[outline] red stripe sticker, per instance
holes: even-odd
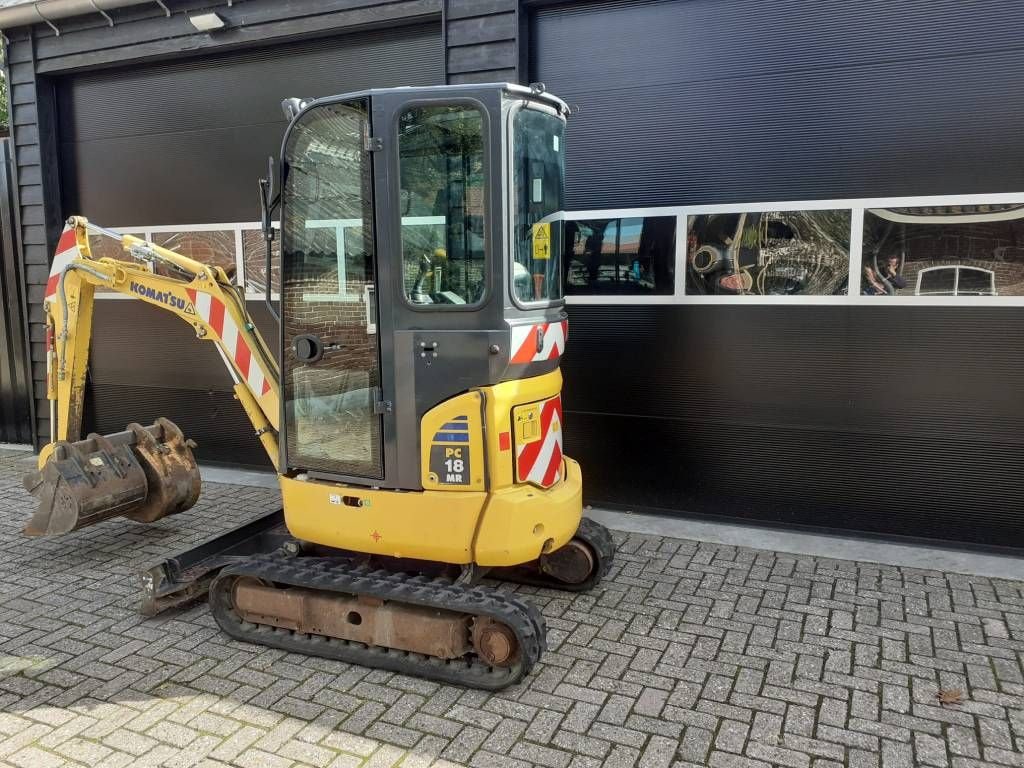
[[[225,306],[219,300],[211,297],[210,317],[208,322],[219,337],[223,337],[223,327]]]
[[[510,362],[518,364],[531,362],[535,354],[536,348],[536,332],[537,326],[531,326],[524,342],[516,352]]]
[[[550,428],[553,415],[557,412],[561,421],[560,397],[555,397],[545,402],[542,409],[541,415],[540,438],[531,443],[527,444],[517,458],[517,464],[520,481],[528,476],[541,451]]]
[[[548,467],[542,479],[541,483],[545,488],[551,485],[558,479],[561,465],[562,456],[560,447],[556,442],[553,448]]]
[[[251,358],[251,353],[247,344],[240,338],[239,339],[236,348],[235,357],[235,361],[240,371],[243,378],[248,378]]]
[[[77,247],[77,240],[75,230],[68,228],[63,231],[56,248],[56,255],[59,255],[68,250]]]

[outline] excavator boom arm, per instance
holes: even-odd
[[[234,391],[274,467],[278,466],[278,429],[280,394],[278,366],[244,307],[244,299],[222,268],[202,263],[137,238],[96,227],[81,217],[70,218],[60,239],[46,289],[47,395],[51,405],[51,442],[40,451],[38,470],[26,476],[24,485],[41,503],[24,529],[28,535],[61,535],[118,515],[149,523],[191,508],[199,497],[201,483],[191,440],[187,440],[174,423],[162,417],[149,427],[131,422],[124,431],[108,435],[91,434],[80,439],[95,291],[98,287],[132,297],[175,314],[194,328],[197,338],[214,342],[234,382]],[[133,260],[92,257],[90,233],[116,238]]]
[[[97,227],[81,217],[70,218],[59,243],[45,299],[48,353],[47,395],[51,402],[51,447],[58,441],[77,441],[80,436],[92,322],[94,292],[97,285],[173,313],[194,328],[197,338],[214,342],[233,380],[235,393],[275,468],[278,462],[278,431],[280,395],[278,366],[245,308],[244,300],[220,267],[205,264],[139,239]],[[134,257],[134,261],[92,257],[89,239],[90,232],[118,238],[125,251]],[[168,276],[152,270],[161,265],[176,276]],[[41,467],[50,455],[45,449],[40,456]]]

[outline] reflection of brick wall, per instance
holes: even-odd
[[[245,279],[249,292],[261,293],[265,291],[266,283],[266,248],[262,230],[242,230],[242,247],[245,275]],[[280,290],[280,240],[281,234],[278,230],[272,243],[272,291],[276,292]]]
[[[119,240],[102,235],[90,234],[89,241],[91,253],[94,258],[111,258],[121,260],[130,260],[130,256],[124,251]],[[131,234],[141,238],[144,234],[140,232],[126,232],[122,234]]]
[[[153,233],[153,243],[203,263],[218,266],[225,270],[229,276],[234,275],[237,269],[234,232],[227,230],[219,231],[199,231],[161,232]]]
[[[995,286],[997,295],[1024,295],[1024,263],[1013,263],[993,261],[985,261],[977,259],[942,259],[937,260],[907,261],[903,274],[908,283],[905,289],[896,291],[897,295],[911,295],[915,293],[919,272],[934,267],[947,267],[959,265],[989,270],[995,272]]]
[[[290,344],[284,350],[284,394],[287,401],[295,401],[300,414],[287,436],[291,456],[337,472],[361,474],[371,471],[367,466],[379,463],[380,444],[373,427],[377,422],[371,411],[373,396],[369,389],[380,385],[376,334],[367,333],[367,308],[364,299],[367,280],[347,279],[343,287],[348,300],[311,300],[303,297],[313,294],[329,296],[339,292],[338,270],[312,266],[306,274],[290,270],[283,295],[286,341],[298,334],[315,334],[326,344],[339,344],[342,348],[326,352],[321,360],[313,364],[304,364],[296,360]]]
[[[298,334],[315,334],[326,343],[340,344],[343,348],[327,352],[322,360],[315,364],[317,376],[304,383],[311,388],[313,397],[337,394],[354,388],[379,385],[376,335],[367,333],[366,312],[364,293],[367,282],[363,280],[347,280],[345,287],[347,295],[355,299],[347,301],[333,300],[305,300],[302,296],[313,294],[329,295],[338,293],[338,276],[336,270],[316,270],[307,276],[291,274],[283,296],[285,307],[285,338],[290,339]],[[297,365],[290,348],[285,349],[287,368]],[[369,379],[352,375],[353,373],[369,372]]]
[[[90,234],[89,238],[90,250],[93,258],[110,258],[129,262],[132,258],[123,250],[120,240],[102,235]],[[115,294],[118,292],[101,286],[96,286],[95,290],[96,294]],[[125,232],[121,234],[131,234],[141,238],[145,234],[140,232]]]
[[[907,288],[897,291],[897,295],[911,295],[915,293],[919,273],[927,268],[958,265],[991,270],[994,274],[997,295],[1024,295],[1024,239],[1024,220],[967,224],[917,225],[896,226],[892,237],[880,245],[879,261],[890,255],[905,253],[903,275],[907,281]],[[865,264],[871,264],[868,248],[873,245],[870,231],[866,239]]]

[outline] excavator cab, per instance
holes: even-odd
[[[580,510],[578,469],[562,455],[559,359],[567,333],[560,271],[565,105],[549,94],[516,86],[471,86],[374,91],[302,104],[284,137],[281,167],[281,348],[283,436],[280,461],[288,527],[302,538],[326,544],[450,562],[510,565],[566,544],[577,528]],[[342,496],[349,525],[333,528],[337,515],[317,481],[371,488]],[[526,515],[513,513],[522,494],[543,492],[557,485],[559,498]],[[416,510],[392,489],[423,492]],[[442,520],[451,533],[439,540],[431,533]],[[482,498],[496,501],[481,521]]]
[[[272,537],[230,535],[150,569],[145,582],[149,607],[171,605],[206,593],[219,626],[238,639],[486,688],[499,688],[525,676],[543,650],[544,626],[539,613],[516,599],[476,586],[484,574],[575,590],[591,588],[607,572],[614,549],[606,529],[582,517],[582,479],[578,464],[563,454],[560,358],[568,337],[561,268],[566,104],[538,87],[496,84],[376,90],[285,104],[291,119],[281,146],[279,206],[281,251],[278,280],[267,280],[268,299],[280,321],[280,348],[270,349],[246,312],[244,297],[223,271],[137,239],[72,218],[59,245],[46,301],[54,436],[26,484],[42,503],[26,530],[35,535],[64,533],[120,514],[148,523],[189,508],[198,499],[198,473],[189,441],[166,419],[114,435],[78,437],[88,356],[92,290],[98,284],[175,313],[220,350],[237,396],[279,474],[284,522]],[[118,237],[133,262],[91,256],[89,234]],[[273,237],[265,204],[265,235]]]
[[[484,468],[464,457],[461,473],[437,461],[422,467],[420,422],[431,407],[470,389],[557,371],[565,334],[542,356],[543,345],[523,361],[511,347],[524,328],[543,330],[565,322],[559,268],[563,173],[565,107],[555,97],[515,87],[468,86],[380,91],[311,102],[295,116],[283,143],[281,176],[283,421],[286,433],[280,465],[288,472],[390,488],[421,489],[425,482],[445,487],[482,488]]]

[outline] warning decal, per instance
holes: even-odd
[[[467,416],[458,416],[443,425],[441,429],[435,433],[430,447],[429,468],[432,480],[441,484],[454,485],[470,485],[470,442],[469,421]]]
[[[550,259],[551,251],[551,226],[549,222],[535,223],[532,229],[532,255],[534,260],[545,260]]]

